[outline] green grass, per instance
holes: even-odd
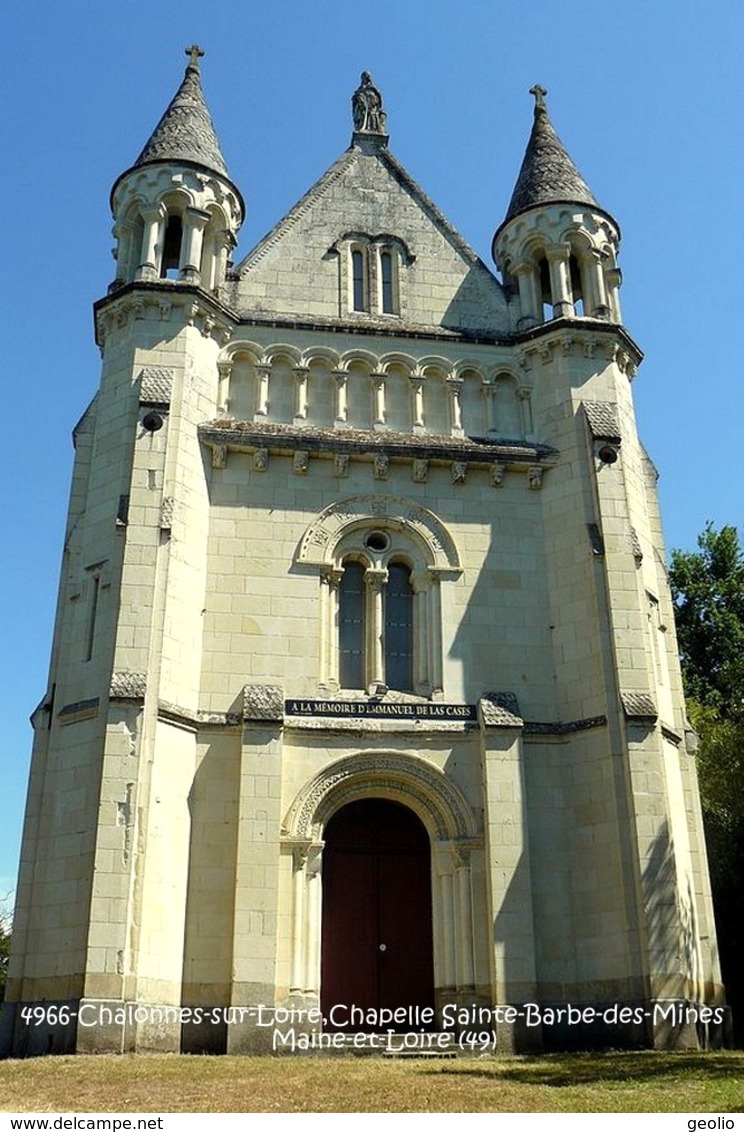
[[[680,1053],[641,1052],[533,1057],[466,1059],[428,1061],[341,1057],[197,1057],[166,1055],[52,1057],[0,1062],[0,1107],[2,1111],[81,1112],[432,1112],[664,1112],[739,1113],[744,1107],[744,1052]]]

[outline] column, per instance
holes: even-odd
[[[183,231],[181,251],[179,266],[179,279],[198,284],[201,280],[201,260],[204,230],[210,218],[208,213],[194,208],[186,208],[183,217]]]
[[[570,244],[554,244],[545,249],[549,267],[551,288],[551,296],[554,317],[573,317],[575,313],[572,296],[572,291],[570,275]]]
[[[585,307],[590,308],[585,312],[599,318],[610,318],[610,309],[606,295],[602,253],[593,248],[582,261],[589,286],[588,304],[585,300]]]
[[[411,393],[412,413],[413,431],[423,431],[425,426],[424,409],[424,379],[423,374],[415,373],[410,376],[409,380]]]
[[[255,365],[257,395],[256,414],[262,416],[267,416],[269,407],[269,381],[271,365],[267,363],[260,363]]]
[[[542,303],[540,299],[536,266],[527,262],[516,264],[513,270],[517,277],[522,315],[518,323],[520,329],[537,324],[542,321]]]
[[[369,567],[365,572],[364,578],[367,589],[367,681],[369,686],[385,683],[384,650],[384,628],[383,589],[387,581],[388,574],[386,569]]]
[[[136,280],[158,279],[160,255],[162,248],[163,225],[166,214],[165,208],[162,203],[142,210],[142,216],[145,225],[143,236],[140,263],[135,274]]]
[[[612,267],[605,274],[611,315],[610,316],[614,322],[618,323],[622,322],[619,300],[619,290],[622,280],[622,272],[618,267]]]
[[[301,994],[304,986],[304,953],[303,949],[305,920],[306,867],[308,854],[308,846],[296,846],[292,852],[292,863],[293,871],[292,882],[293,898],[292,921],[292,947],[289,995]]]
[[[131,280],[134,270],[139,264],[135,261],[135,257],[140,257],[142,252],[141,242],[139,247],[134,246],[135,224],[129,219],[121,219],[114,225],[113,234],[118,242],[114,254],[117,264],[115,276],[115,283],[122,284]]]
[[[218,411],[225,412],[229,411],[229,403],[230,380],[233,364],[232,359],[220,361],[217,364],[219,379],[218,386],[218,394],[217,405]]]
[[[461,395],[463,383],[463,379],[453,376],[449,376],[444,380],[449,394],[450,415],[451,431],[453,435],[462,435]]]
[[[428,612],[427,607],[430,579],[425,571],[413,571],[410,576],[410,583],[414,593],[413,606],[414,654],[414,689],[419,694],[425,695],[430,692],[428,644]]]
[[[307,417],[307,398],[308,378],[309,368],[306,366],[294,366],[295,388],[295,407],[294,422],[299,423],[304,422]]]
[[[455,903],[453,893],[454,881],[452,855],[445,846],[441,846],[441,852],[437,854],[440,865],[440,871],[438,877],[440,887],[441,909],[442,976],[444,988],[455,988],[457,981],[455,962]]]
[[[374,427],[380,427],[385,425],[386,420],[385,379],[385,375],[380,373],[370,373],[370,381],[373,392],[373,423]]]
[[[483,379],[481,387],[485,410],[485,423],[487,432],[495,432],[496,428],[494,394],[494,386],[493,381],[489,382]]]
[[[303,989],[304,995],[319,998],[321,963],[322,875],[321,863],[322,857],[322,844],[314,844],[309,847],[307,866],[306,919],[305,975]]]
[[[527,386],[517,386],[517,393],[520,406],[522,430],[522,437],[526,439],[533,435],[533,422],[531,404],[531,388]]]
[[[338,648],[336,644],[337,633],[338,589],[343,571],[336,568],[326,568],[321,572],[320,611],[320,647],[319,682],[325,686],[338,684]]]
[[[474,986],[471,885],[470,868],[470,849],[457,844],[454,848],[455,878],[457,894],[458,977],[458,986],[466,989]]]
[[[424,596],[427,600],[427,645],[428,677],[431,693],[441,695],[443,688],[441,591],[438,567],[430,567],[426,570],[429,577],[429,586]]]
[[[334,370],[333,375],[336,387],[335,425],[346,425],[348,416],[348,407],[347,392],[348,374],[342,370]]]

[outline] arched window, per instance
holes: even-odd
[[[360,562],[346,561],[339,585],[338,598],[339,654],[339,682],[342,687],[352,689],[361,689],[365,687],[366,617],[365,583],[364,578],[365,568]]]
[[[169,215],[167,221],[165,229],[161,262],[161,278],[172,278],[176,276],[179,268],[183,233],[183,224],[180,215]]]
[[[378,317],[382,315],[400,315],[405,291],[405,269],[414,259],[401,239],[389,234],[370,235],[362,232],[349,232],[333,245],[332,250],[338,254],[341,305],[339,310],[342,315],[350,312]]]
[[[569,261],[570,277],[575,316],[581,317],[587,313],[584,299],[583,286],[580,265],[576,255],[571,254]]]
[[[392,252],[385,250],[380,253],[381,306],[382,313],[391,314],[396,313],[393,259]]]
[[[411,582],[411,570],[405,563],[393,562],[385,568],[347,558],[343,564],[338,590],[338,673],[340,686],[349,689],[363,689],[380,682],[392,690],[414,692],[414,592]],[[365,542],[374,549],[375,537],[389,545],[388,537],[380,532],[373,532]]]
[[[396,497],[375,497],[373,513],[368,496],[361,496],[334,504],[316,517],[299,543],[295,560],[305,568],[317,566],[319,574],[319,651],[318,684],[330,693],[342,688],[379,695],[381,687],[418,696],[438,698],[443,692],[443,658],[441,585],[462,575],[458,552],[449,532],[433,512]]]
[[[352,267],[352,286],[353,310],[362,312],[367,310],[365,270],[365,257],[362,251],[357,249],[352,251],[351,255]]]
[[[388,568],[388,581],[384,593],[384,645],[385,681],[388,687],[400,691],[413,692],[414,620],[413,616],[414,594],[411,584],[410,569],[403,563],[391,563]]]
[[[543,255],[538,262],[539,282],[541,297],[543,321],[550,321],[553,317],[553,303],[549,264],[547,258]]]

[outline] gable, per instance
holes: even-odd
[[[402,167],[383,146],[352,145],[240,264],[229,301],[241,316],[271,315],[383,325],[394,332],[397,325],[495,333],[508,329],[506,299],[501,285]]]

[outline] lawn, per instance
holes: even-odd
[[[0,1111],[85,1112],[483,1112],[741,1112],[744,1107],[744,1052],[680,1053],[639,1052],[531,1057],[436,1060],[388,1060],[370,1057],[198,1057],[167,1055],[53,1057],[0,1062]]]

